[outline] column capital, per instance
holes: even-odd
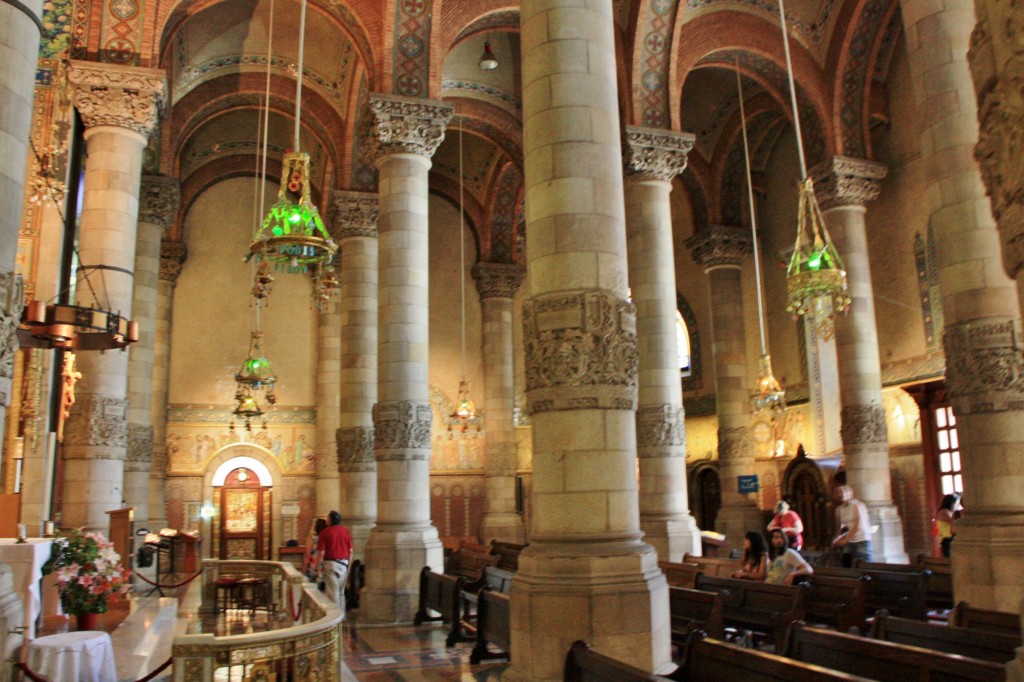
[[[378,460],[429,460],[432,413],[429,402],[409,401],[378,402],[373,406],[372,411],[374,426],[374,448]],[[414,449],[421,452],[407,452]]]
[[[369,121],[370,129],[365,150],[366,161],[373,165],[382,156],[397,153],[413,153],[430,159],[444,138],[446,128],[454,112],[454,108],[443,101],[370,93],[368,105],[370,112]]]
[[[140,195],[138,220],[159,226],[165,234],[174,221],[180,204],[180,192],[179,183],[176,178],[146,175],[142,177],[140,188]]]
[[[344,427],[336,430],[337,470],[342,473],[376,470],[376,460],[374,452],[374,427]]]
[[[880,182],[887,174],[887,168],[884,164],[857,158],[842,156],[833,156],[812,168],[810,174],[814,178],[816,195],[823,210],[840,206],[861,206],[875,199],[880,192]]]
[[[644,180],[655,180],[669,182],[685,170],[689,153],[695,142],[695,134],[634,126],[625,126],[623,157],[627,176]]]
[[[187,257],[187,248],[184,242],[163,240],[161,243],[160,279],[170,281],[173,285],[180,274],[182,266]]]
[[[348,238],[359,237],[378,238],[379,200],[377,193],[339,190],[332,192],[331,199],[333,210],[333,218],[330,231],[334,239],[339,242]]]
[[[708,269],[717,266],[727,266],[740,267],[747,258],[753,251],[753,241],[750,232],[742,228],[722,225],[711,225],[707,229],[699,231],[685,242],[686,247],[690,249],[693,260],[698,264]]]
[[[115,126],[135,131],[147,138],[156,126],[166,93],[166,76],[163,70],[75,60],[71,60],[67,79],[73,90],[73,102],[87,128],[98,126]]]
[[[477,284],[477,288],[481,299],[494,298],[513,298],[524,278],[526,270],[525,266],[517,264],[505,263],[480,262],[472,269],[472,274]]]

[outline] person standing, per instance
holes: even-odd
[[[804,529],[801,517],[794,511],[790,507],[786,501],[780,500],[775,507],[775,515],[766,527],[768,532],[778,529],[786,534],[788,541],[788,547],[799,552],[803,546],[803,538],[802,533]]]
[[[345,605],[344,586],[352,556],[353,544],[349,530],[341,524],[342,517],[338,511],[332,510],[328,516],[329,525],[318,534],[316,560],[322,571],[324,578],[326,596],[340,607],[343,619],[345,615]]]
[[[861,501],[854,498],[854,490],[848,485],[839,485],[833,491],[833,501],[835,505],[836,523],[839,531],[831,546],[839,553],[843,566],[848,568],[854,566],[859,558],[868,561],[872,561],[872,550],[870,536],[870,520],[866,505]]]
[[[943,498],[935,518],[935,529],[940,541],[941,555],[946,558],[950,558],[951,544],[955,536],[954,523],[959,517],[963,509],[959,494],[947,494]]]

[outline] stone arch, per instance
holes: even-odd
[[[698,463],[689,468],[688,477],[688,487],[689,507],[697,522],[699,528],[706,530],[714,530],[716,517],[721,505],[721,480],[719,474],[717,461],[706,460]]]
[[[784,471],[782,481],[782,496],[800,516],[804,525],[804,547],[809,550],[826,550],[834,536],[829,492],[828,479],[834,467],[829,461],[819,461],[808,458],[801,445],[796,458],[791,461]]]

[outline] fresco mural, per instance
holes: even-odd
[[[448,429],[448,416],[453,412],[453,403],[445,394],[431,386],[430,391],[430,402],[432,414],[431,434],[431,472],[458,471],[482,471],[484,466],[484,447],[486,439],[484,418],[481,418],[479,431],[471,429],[464,433],[457,428]]]
[[[297,426],[293,425],[271,426],[266,429],[254,429],[251,433],[238,428],[233,432],[222,426],[181,425],[168,427],[167,443],[169,471],[173,473],[198,473],[206,471],[208,461],[219,449],[234,443],[250,443],[261,446],[272,453],[284,473],[291,474],[315,474],[315,430],[313,426]]]

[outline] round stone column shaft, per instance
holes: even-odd
[[[377,516],[377,467],[374,455],[372,409],[377,400],[378,239],[377,234],[379,199],[375,193],[336,191],[333,195],[335,214],[335,239],[339,244],[340,260],[339,275],[340,286],[339,299],[341,322],[341,374],[340,419],[336,439],[340,492],[339,510],[353,537],[355,558],[364,560],[366,543]]]
[[[521,515],[516,512],[516,481],[517,461],[513,414],[515,397],[513,355],[513,298],[525,274],[525,268],[521,265],[502,263],[480,263],[472,270],[481,300],[483,333],[482,344],[484,383],[484,413],[486,417],[486,437],[484,453],[485,484],[486,488],[485,511],[481,528],[481,539],[485,544],[495,540],[520,544],[525,543],[526,534]]]
[[[162,528],[168,525],[166,504],[167,442],[167,410],[169,386],[170,346],[174,288],[187,254],[184,242],[162,241],[161,246],[155,325],[153,363],[153,379],[151,411],[153,430],[153,446],[149,485],[149,515],[151,528]]]
[[[428,174],[432,155],[442,140],[453,110],[442,102],[374,94],[369,101],[376,136],[367,141],[379,172],[378,401],[373,409],[375,454],[377,462],[378,520],[367,541],[367,582],[361,597],[361,620],[371,623],[410,622],[418,608],[419,573],[425,565],[441,571],[444,556],[439,536],[430,519],[429,480],[431,417],[428,384],[429,261],[428,232]]]
[[[973,3],[941,3],[923,0],[900,0],[908,53],[919,111],[924,112],[921,141],[930,222],[934,230],[945,321],[946,382],[957,421],[965,494],[966,515],[957,523],[957,537],[952,557],[955,598],[981,608],[996,609],[1019,603],[1024,595],[1024,497],[1024,460],[1019,456],[1024,446],[1024,392],[1020,310],[1016,288],[1003,269],[998,233],[973,152],[978,139],[977,108],[967,61],[970,32],[974,24]],[[1019,164],[1019,152],[1001,146],[999,156]],[[1019,19],[1019,9],[1013,22],[991,26],[992,33],[1006,33]],[[1019,86],[1014,83],[1011,104],[1019,97]],[[1014,135],[1019,135],[1019,125],[1013,122]],[[1020,182],[1020,174],[1014,171],[1013,182]]]
[[[686,242],[695,262],[704,267],[708,277],[712,320],[712,342],[715,372],[716,406],[718,421],[718,457],[722,496],[722,506],[718,512],[714,530],[727,536],[732,546],[742,550],[744,533],[748,530],[762,528],[764,521],[751,495],[739,493],[738,476],[754,474],[754,456],[749,437],[751,417],[749,364],[747,360],[741,276],[741,265],[752,254],[752,238],[750,232],[742,228],[714,225],[707,230],[693,236]]]
[[[612,1],[524,0],[521,6],[523,109],[529,297],[523,311],[528,407],[533,427],[534,452],[530,545],[520,554],[519,569],[511,589],[511,679],[560,680],[567,650],[576,639],[585,639],[597,650],[650,672],[662,669],[670,660],[667,585],[656,564],[657,552],[641,540],[636,473],[636,422],[637,357],[634,307],[629,301],[620,131]]]
[[[865,204],[878,196],[879,182],[888,172],[882,164],[846,157],[835,157],[812,170],[811,175],[816,178],[816,190],[830,234],[845,264],[851,301],[849,311],[836,317],[836,344],[840,382],[841,430],[847,477],[856,494],[868,507],[873,525],[878,525],[878,531],[871,536],[874,560],[892,563],[907,563],[902,523],[892,499],[887,426],[883,404],[881,370],[865,218]]]
[[[133,318],[139,325],[139,339],[130,349],[128,371],[128,445],[124,476],[124,498],[127,505],[134,508],[134,520],[141,525],[149,525],[150,476],[154,441],[153,413],[154,360],[162,236],[173,223],[177,212],[180,196],[177,179],[172,178],[147,176],[142,179],[136,242],[134,288],[132,307]]]
[[[28,141],[31,129],[34,86],[41,30],[42,0],[29,0],[23,4],[0,3],[0,60],[5,70],[0,82],[0,433],[5,433],[4,424],[11,397],[15,355],[19,349],[15,332],[21,315],[24,291],[21,277],[14,272],[22,211]]]
[[[646,541],[656,548],[660,559],[677,562],[686,554],[701,554],[700,532],[688,508],[686,460],[686,437],[677,339],[675,270],[670,199],[673,178],[685,170],[687,155],[694,142],[694,135],[654,129],[627,127],[626,144],[626,205],[629,269],[632,298],[637,310],[637,332],[639,355],[639,381],[637,423],[637,441],[640,475],[640,522]]]
[[[142,152],[156,122],[165,87],[165,76],[161,70],[72,61],[67,76],[74,91],[73,101],[86,126],[85,137],[88,160],[85,171],[79,241],[77,303],[131,316]],[[124,463],[127,445],[127,404],[128,352],[80,352],[77,365],[83,376],[76,389],[77,399],[64,430],[65,473],[64,477],[63,522],[66,526],[106,531],[109,522],[105,511],[121,508],[124,498]]]
[[[339,510],[340,504],[339,479],[336,434],[340,423],[341,381],[341,313],[338,295],[333,295],[318,313],[317,388],[316,505],[316,516],[326,519],[331,510]]]

